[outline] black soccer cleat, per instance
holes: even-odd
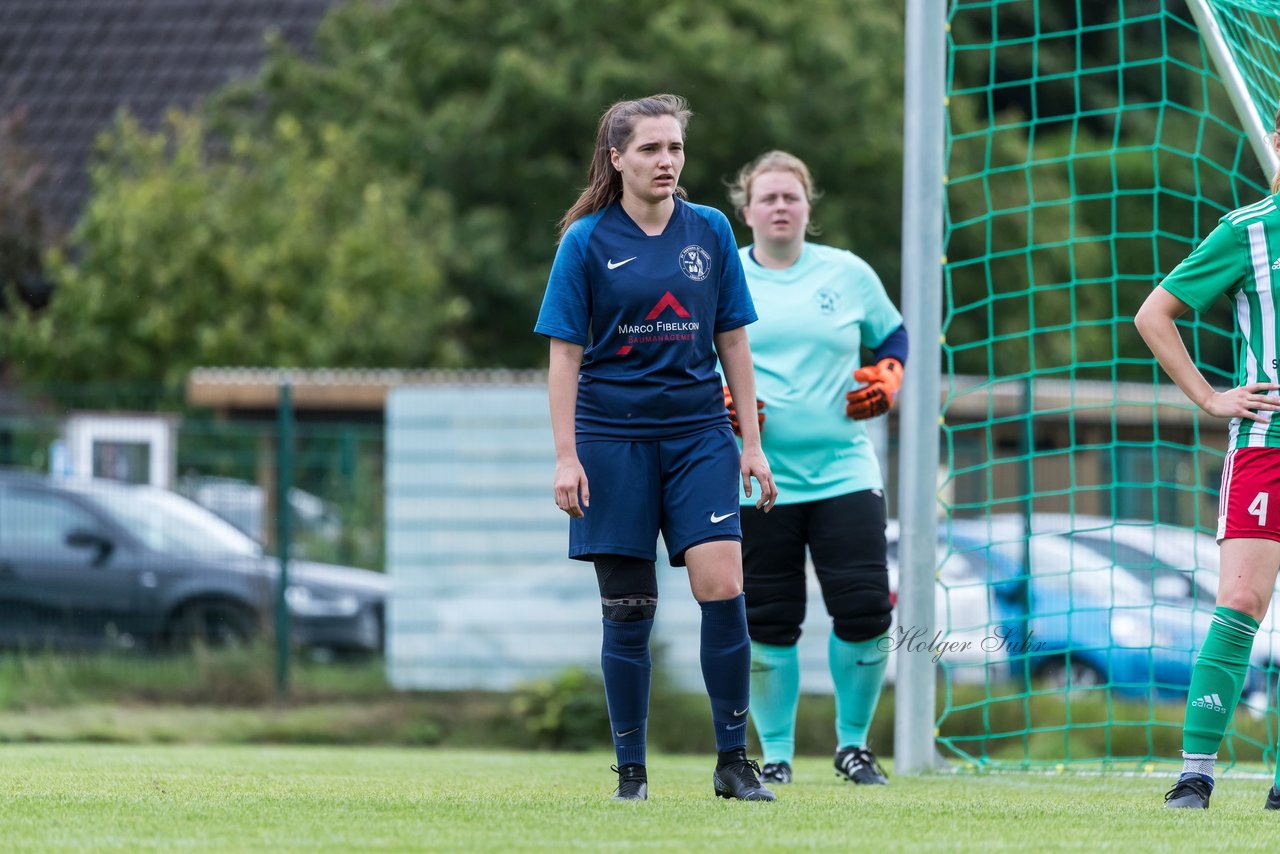
[[[1179,779],[1171,789],[1165,795],[1165,808],[1208,809],[1213,786],[1211,779],[1198,774],[1188,774]]]
[[[646,766],[639,764],[628,764],[621,767],[611,766],[611,770],[615,771],[618,775],[619,783],[611,800],[618,801],[624,801],[647,800],[647,781]]]
[[[791,783],[793,778],[792,769],[788,762],[783,761],[775,763],[766,763],[761,772],[760,779],[762,783],[775,784],[787,784]]]
[[[761,784],[758,777],[761,771],[758,763],[747,758],[745,749],[740,748],[735,750],[721,753],[713,777],[714,792],[718,797],[751,801],[775,801],[775,794]]]
[[[1270,789],[1264,807],[1267,810],[1280,810],[1280,789],[1273,785]]]
[[[867,785],[888,785],[887,775],[871,750],[865,747],[847,747],[837,751],[834,757],[834,764],[837,775],[853,783]]]

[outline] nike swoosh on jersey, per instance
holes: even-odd
[[[711,514],[710,519],[711,523],[716,524],[726,519],[736,515],[736,510],[735,512],[727,513],[722,515],[718,515],[714,513]]]
[[[637,255],[617,262],[612,261],[611,259],[607,261],[607,266],[609,270],[613,270],[626,264],[636,259]]]

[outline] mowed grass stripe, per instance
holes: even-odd
[[[1280,814],[1262,811],[1267,781],[1225,778],[1208,812],[1162,811],[1159,805],[1170,776],[974,775],[895,777],[887,788],[862,788],[836,780],[827,759],[805,757],[796,762],[797,782],[778,788],[779,800],[774,804],[727,802],[712,795],[710,757],[655,756],[650,763],[650,802],[612,803],[611,755],[324,747],[17,745],[0,747],[0,849],[8,851],[298,851],[726,850],[780,846],[796,850],[847,850],[858,847],[895,851],[1110,850],[1177,851],[1226,846],[1236,850],[1273,850],[1280,831]]]

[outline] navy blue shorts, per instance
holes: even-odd
[[[642,441],[581,440],[576,448],[589,482],[590,504],[582,519],[570,519],[569,558],[591,561],[595,555],[614,554],[655,561],[657,534],[662,533],[673,566],[685,566],[684,552],[692,546],[716,540],[742,540],[739,512],[740,451],[730,428],[725,424],[677,439]]]

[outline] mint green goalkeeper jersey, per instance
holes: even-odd
[[[849,251],[806,242],[796,263],[782,271],[765,268],[752,259],[749,246],[739,251],[759,320],[748,330],[758,396],[765,404],[766,421],[762,435],[763,448],[779,490],[778,503],[789,504],[819,500],[863,490],[884,488],[879,464],[864,423],[845,416],[845,393],[857,385],[851,374],[860,366],[860,348],[877,346],[902,324],[902,317],[889,298],[878,276],[867,263]],[[743,495],[742,504],[755,503]]]
[[[1280,214],[1274,195],[1221,217],[1217,227],[1160,283],[1162,287],[1198,312],[1206,311],[1218,297],[1224,295],[1233,302],[1241,340],[1237,360],[1236,385],[1277,381],[1277,299],[1280,294]],[[1237,417],[1229,423],[1229,448],[1280,447],[1280,418],[1264,424]]]

